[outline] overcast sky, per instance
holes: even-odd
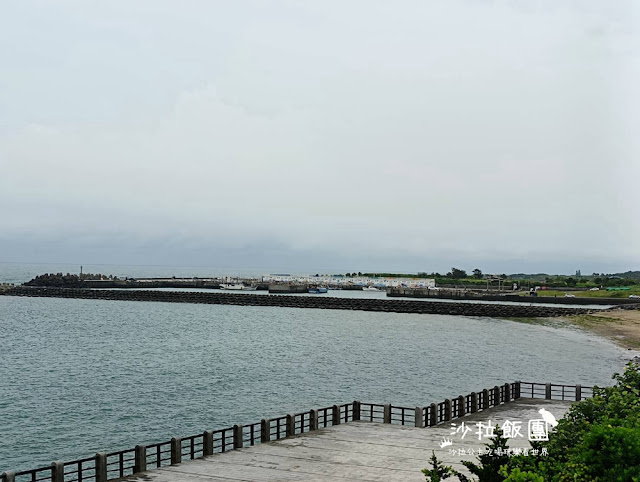
[[[279,268],[291,270],[447,270],[452,266],[503,272],[592,272],[640,269],[640,154],[637,142],[640,113],[639,9],[635,1],[377,1],[371,0],[331,1],[5,0],[0,6],[0,261],[138,264]]]

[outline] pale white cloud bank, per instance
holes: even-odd
[[[322,2],[20,1],[0,6],[0,205],[0,260],[194,264],[263,266],[446,269],[453,263],[472,263],[506,271],[638,268],[640,167],[636,137],[639,122],[637,9],[633,2],[568,2],[372,1]]]

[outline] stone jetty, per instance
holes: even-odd
[[[405,313],[492,317],[553,317],[591,313],[589,309],[545,306],[535,306],[519,304],[495,304],[462,302],[416,301],[396,299],[370,299],[276,295],[262,295],[242,293],[215,293],[142,290],[115,290],[25,287],[19,285],[0,294],[12,296],[68,298],[96,300],[136,301],[209,304],[323,309]]]

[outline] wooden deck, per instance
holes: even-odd
[[[261,444],[142,473],[123,479],[131,481],[140,480],[156,482],[273,481],[425,481],[420,469],[426,468],[433,449],[440,460],[462,471],[461,459],[474,460],[475,456],[451,454],[449,450],[470,449],[479,450],[487,440],[477,441],[475,422],[501,424],[507,420],[522,421],[524,438],[511,439],[509,447],[530,447],[526,438],[528,420],[541,418],[538,409],[545,408],[559,420],[570,406],[570,402],[535,399],[520,399],[513,402],[455,420],[458,425],[462,422],[474,430],[461,439],[459,434],[453,436],[450,422],[429,428],[418,428],[388,424],[364,422],[351,422],[280,440]],[[440,448],[440,442],[445,437],[454,441],[451,447]]]

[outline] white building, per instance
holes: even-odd
[[[355,277],[333,276],[321,275],[323,276],[305,275],[277,274],[269,274],[262,277],[262,282],[272,282],[293,283],[344,286],[349,285],[372,286],[380,288],[393,287],[426,288],[435,288],[435,279],[419,278],[378,278],[359,276]]]

